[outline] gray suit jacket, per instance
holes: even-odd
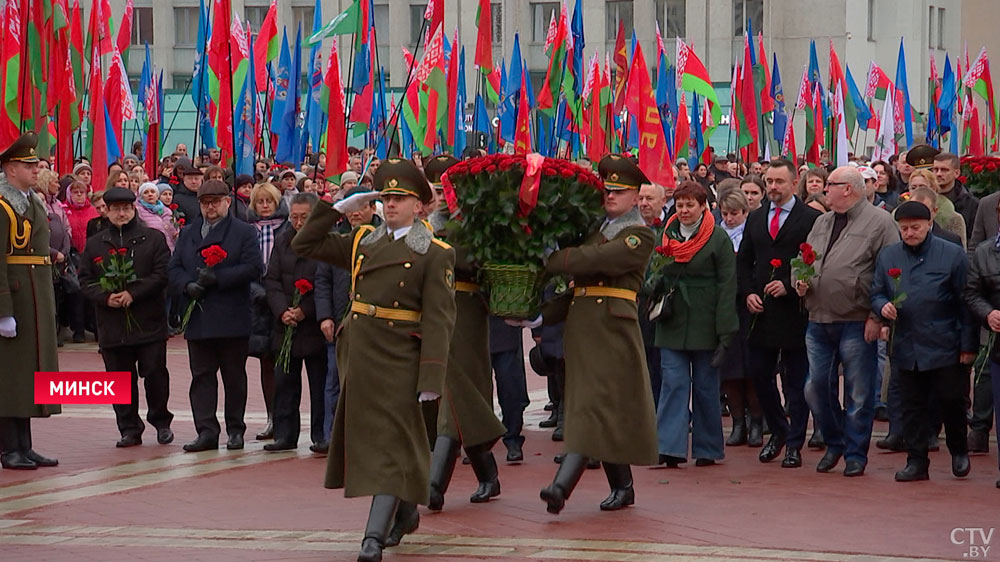
[[[1000,222],[998,222],[998,205],[1000,205],[1000,192],[995,192],[983,198],[980,202],[975,217],[971,236],[967,244],[968,254],[970,261],[974,257],[976,247],[985,240],[994,238],[1000,229]]]

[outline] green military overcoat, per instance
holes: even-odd
[[[612,297],[574,296],[568,308],[564,334],[564,349],[566,368],[564,437],[566,451],[609,463],[656,465],[658,458],[656,420],[638,317],[637,301]],[[619,288],[638,292],[643,284],[645,270],[654,246],[654,235],[644,224],[636,208],[587,237],[581,246],[556,251],[548,258],[547,269],[550,273],[572,275],[576,289],[587,287]]]
[[[34,400],[34,372],[58,372],[56,310],[51,265],[26,265],[9,263],[11,257],[24,256],[49,257],[49,230],[46,209],[34,195],[29,196],[26,203],[23,195],[4,180],[0,178],[0,318],[13,316],[16,323],[16,338],[0,338],[0,356],[4,364],[0,371],[0,417],[44,417],[61,412],[60,405],[35,405]]]
[[[493,382],[489,348],[488,309],[482,293],[457,289],[455,296],[457,312],[449,356],[445,387],[438,416],[437,433],[461,441],[465,447],[494,443],[507,431],[493,411]],[[477,269],[472,263],[467,251],[459,246],[454,246],[456,257],[455,273],[457,282],[475,284],[477,280]],[[440,214],[431,215],[430,222],[436,232],[442,232],[445,220]]]
[[[292,242],[292,248],[300,256],[317,259],[353,272],[352,302],[399,310],[421,311],[420,321],[389,320],[349,311],[336,341],[341,390],[331,438],[325,483],[326,488],[344,488],[346,497],[388,494],[409,502],[427,504],[429,491],[430,450],[418,396],[421,391],[442,395],[455,313],[454,280],[455,251],[434,237],[422,222],[415,223],[406,237],[390,241],[384,224],[372,232],[330,233],[342,215],[325,204],[318,205]]]

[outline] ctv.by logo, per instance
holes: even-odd
[[[963,558],[972,559],[986,559],[989,555],[991,548],[990,544],[995,530],[994,528],[955,528],[951,530],[950,537],[952,544],[964,547],[968,549],[962,554]]]

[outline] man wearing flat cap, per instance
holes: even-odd
[[[381,164],[374,178],[375,192],[359,193],[330,205],[318,204],[291,244],[300,256],[326,261],[351,272],[352,300],[337,341],[338,366],[342,384],[331,437],[325,486],[333,489],[344,488],[346,497],[374,496],[358,561],[381,561],[391,524],[396,523],[396,539],[416,529],[420,521],[414,504],[428,504],[430,452],[420,401],[437,401],[443,391],[455,314],[455,252],[449,245],[435,238],[424,222],[417,219],[425,204],[432,200],[431,186],[418,168],[412,162],[392,157]],[[378,197],[382,198],[385,222],[377,228],[362,224],[346,235],[330,232],[339,219],[362,208]]]
[[[610,155],[600,161],[598,169],[605,186],[604,205],[607,215],[601,226],[587,237],[581,246],[554,251],[548,258],[547,271],[552,274],[573,276],[575,286],[565,322],[564,341],[565,367],[565,454],[553,482],[540,492],[549,513],[558,514],[578,482],[589,459],[602,461],[612,493],[599,505],[602,510],[619,510],[635,503],[630,465],[656,465],[658,457],[655,415],[638,316],[637,294],[643,284],[646,267],[655,244],[653,232],[646,226],[637,207],[639,186],[650,182],[632,159],[626,156]],[[559,322],[561,318],[546,317],[545,323]]]
[[[148,227],[137,217],[134,194],[130,189],[115,187],[104,192],[103,199],[108,208],[107,217],[111,226],[89,238],[81,260],[80,281],[82,292],[96,307],[99,346],[107,371],[131,372],[132,403],[113,405],[121,438],[115,446],[126,447],[141,445],[144,426],[139,414],[138,379],[143,378],[148,411],[147,420],[155,428],[157,441],[166,445],[175,439],[170,427],[173,415],[167,408],[169,393],[169,374],[166,363],[167,322],[166,303],[167,272],[170,254],[164,235],[159,231]],[[99,281],[103,270],[102,264],[110,263],[113,253],[125,249],[125,257],[132,262],[136,277],[123,291],[104,290]]]
[[[455,274],[455,290],[456,312],[454,336],[451,342],[445,388],[437,418],[437,433],[431,465],[430,510],[440,511],[443,507],[444,495],[450,482],[459,452],[463,445],[480,486],[469,500],[474,503],[486,502],[501,493],[497,465],[491,448],[506,431],[493,412],[492,366],[490,361],[488,309],[477,279],[478,267],[472,262],[466,248],[455,246],[456,259]],[[440,155],[426,161],[423,172],[435,190],[442,189],[442,176],[459,160],[449,155]],[[427,217],[434,231],[443,237],[450,214],[446,204]]]
[[[187,341],[192,379],[189,393],[194,421],[198,436],[194,441],[184,445],[184,450],[191,452],[218,448],[221,430],[217,415],[218,385],[217,373],[221,374],[225,392],[224,410],[227,434],[227,449],[243,449],[246,425],[244,419],[247,395],[246,359],[248,354],[251,323],[250,285],[262,277],[264,270],[256,229],[228,214],[232,199],[228,185],[220,180],[209,180],[198,189],[199,216],[180,232],[169,266],[169,285],[171,292],[197,301],[184,335]],[[207,268],[202,251],[217,244],[227,253],[222,262]]]
[[[31,469],[58,465],[57,461],[36,453],[32,447],[30,419],[61,413],[60,405],[37,405],[34,399],[34,372],[58,372],[55,312],[55,300],[49,251],[49,228],[45,206],[30,192],[38,177],[37,137],[32,133],[26,133],[0,154],[0,164],[5,175],[0,180],[0,356],[4,362],[0,375],[0,462],[5,469]]]
[[[976,354],[977,344],[974,323],[961,295],[966,284],[968,264],[963,248],[929,234],[933,224],[930,210],[922,203],[908,200],[896,209],[895,218],[899,225],[902,241],[883,248],[877,257],[870,299],[872,311],[885,323],[893,325],[889,345],[889,359],[897,366],[901,388],[904,437],[908,453],[906,466],[894,476],[897,481],[928,480],[928,444],[932,431],[929,401],[934,400],[940,404],[940,414],[946,430],[946,442],[952,457],[952,471],[955,477],[965,477],[970,471],[967,443],[965,406],[963,392],[968,388],[963,380]]]
[[[195,218],[201,216],[201,211],[198,200],[198,193],[204,181],[203,172],[186,159],[182,159],[176,164],[175,174],[179,180],[178,184],[174,186],[174,198],[172,202],[176,203],[186,218],[188,226],[193,224]]]

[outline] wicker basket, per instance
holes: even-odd
[[[535,268],[526,265],[494,264],[483,264],[481,271],[489,297],[489,309],[492,314],[503,318],[522,319],[533,319],[538,316],[540,305],[540,293],[543,274]]]

